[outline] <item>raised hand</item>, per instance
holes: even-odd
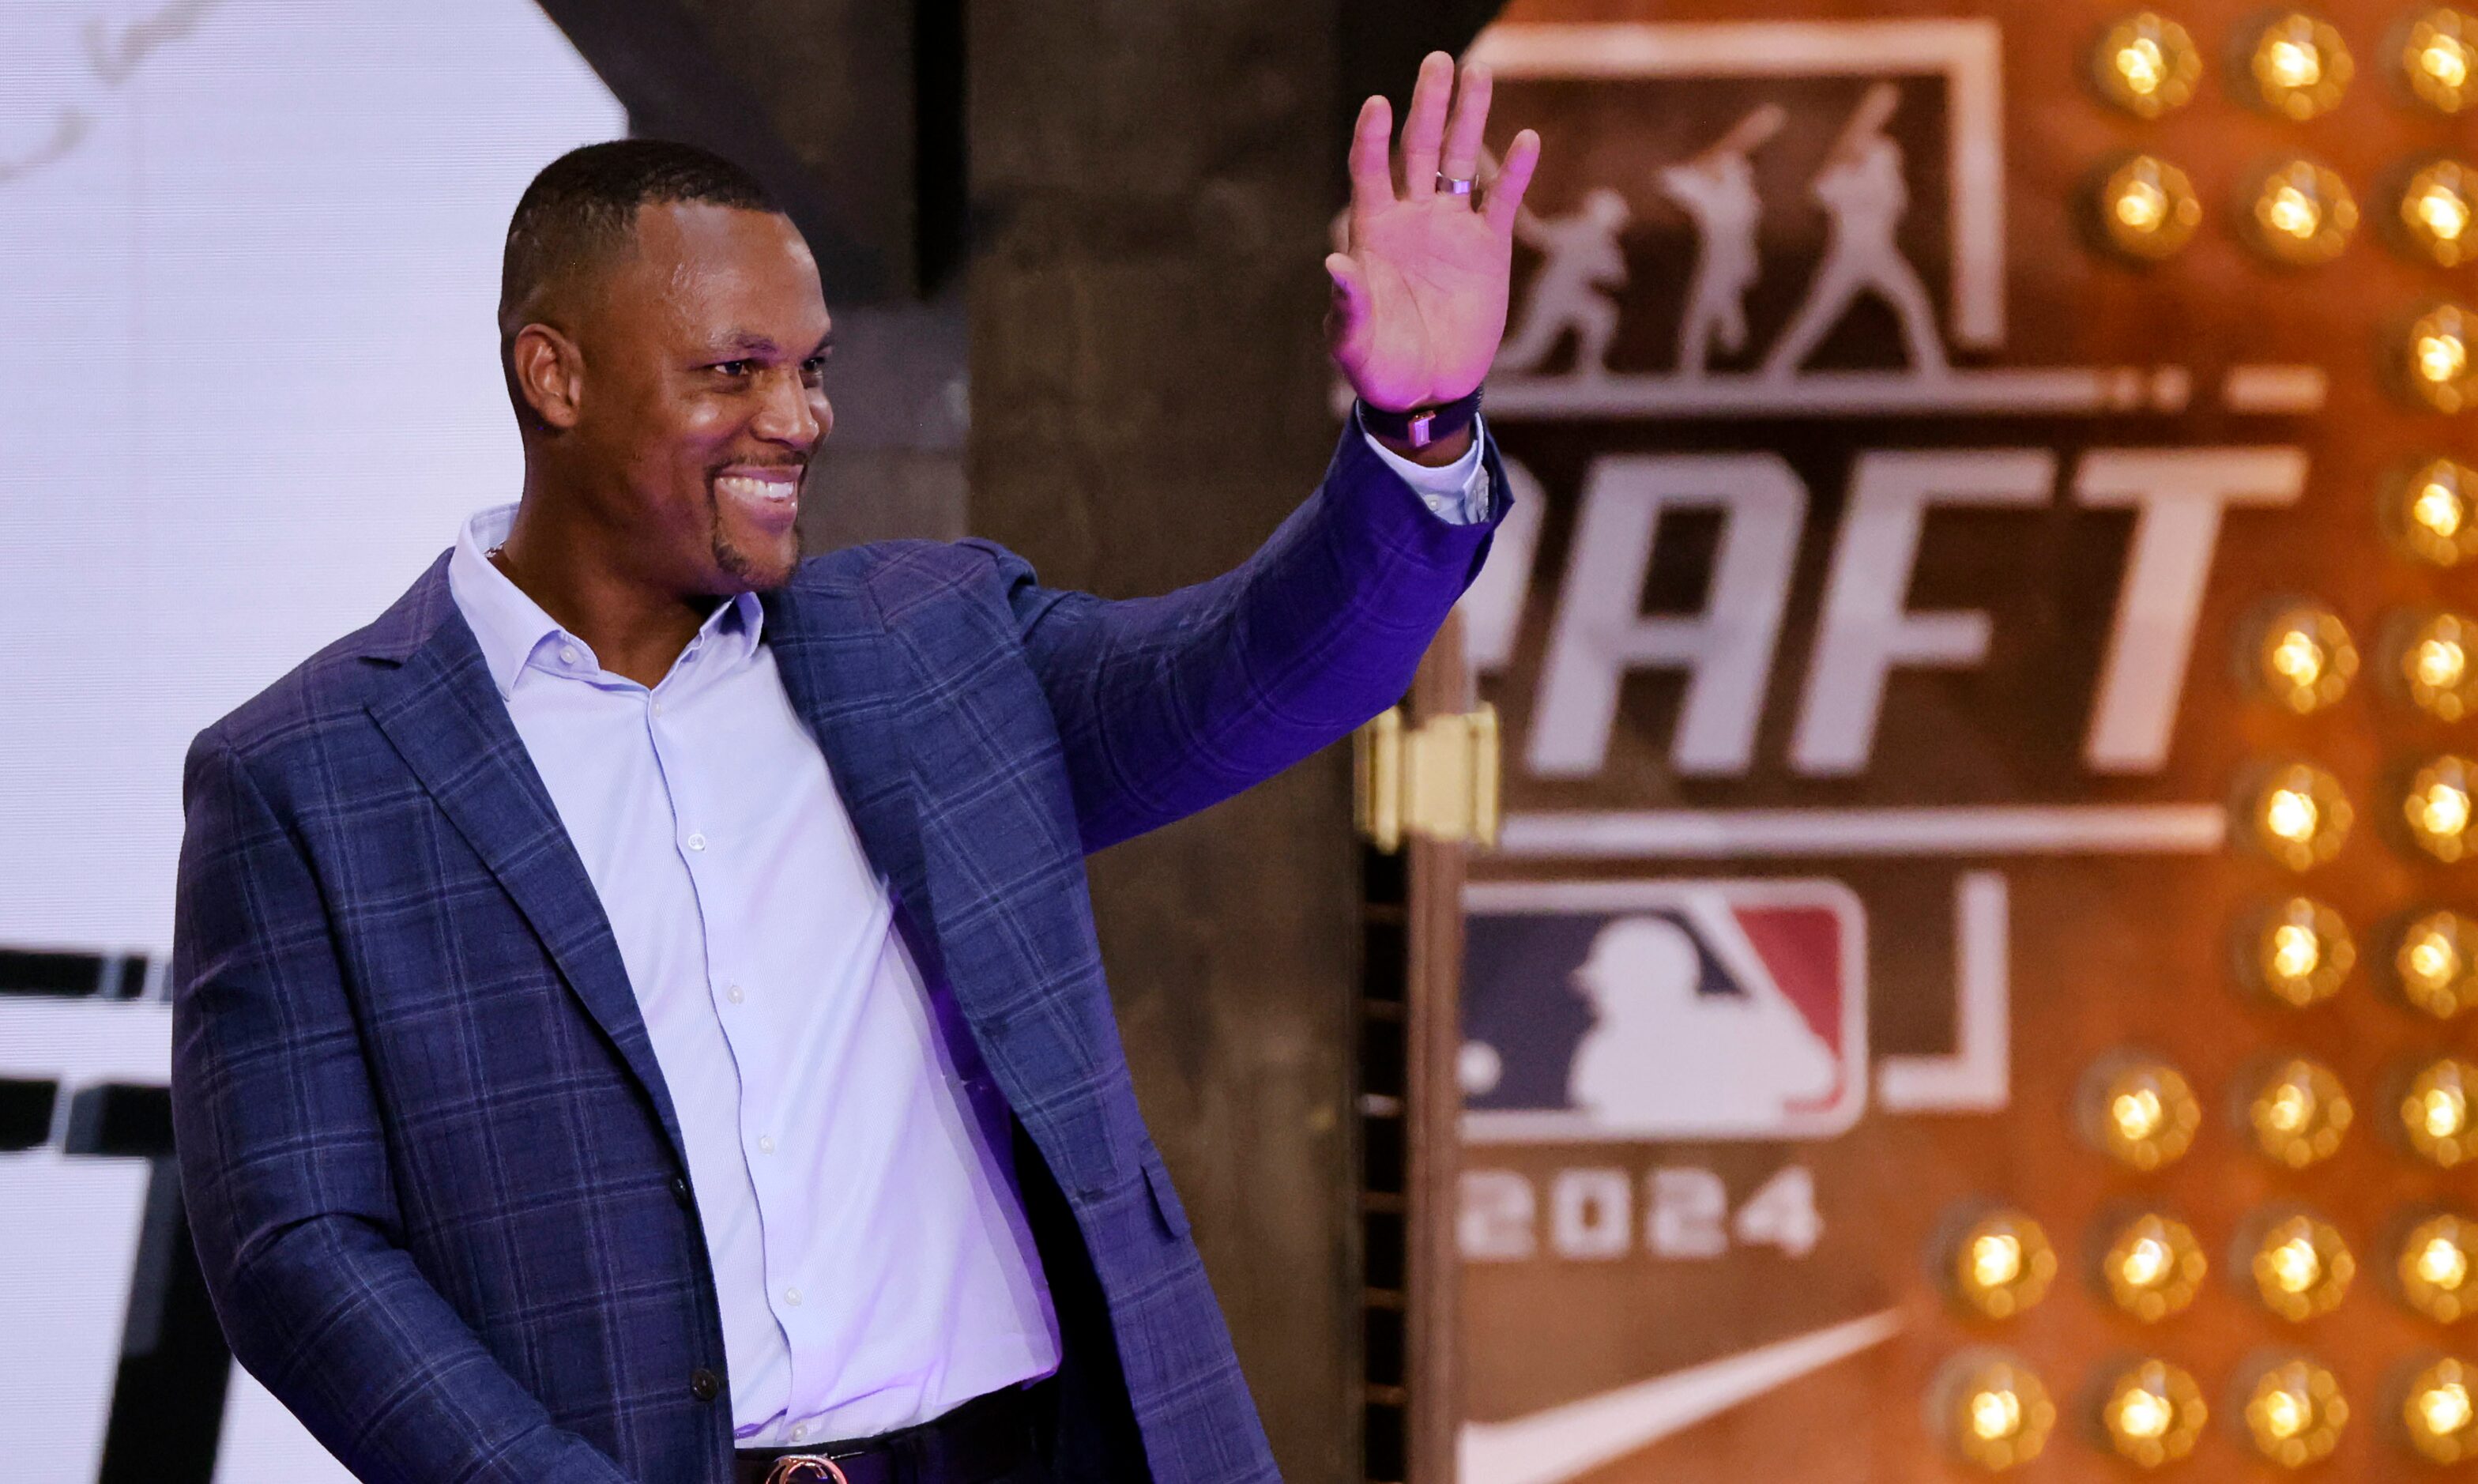
[[[1453,401],[1471,391],[1484,377],[1504,333],[1507,311],[1512,232],[1539,155],[1539,138],[1529,128],[1515,136],[1501,168],[1467,196],[1438,189],[1437,179],[1471,180],[1479,175],[1492,80],[1484,66],[1466,66],[1456,89],[1453,60],[1440,51],[1424,59],[1403,132],[1403,189],[1393,184],[1391,110],[1382,96],[1369,97],[1359,113],[1349,156],[1352,189],[1347,249],[1325,260],[1336,292],[1328,327],[1334,360],[1363,400],[1378,409],[1397,411]]]

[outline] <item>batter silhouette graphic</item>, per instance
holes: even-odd
[[[1543,254],[1545,262],[1530,283],[1521,324],[1499,350],[1497,365],[1503,371],[1526,371],[1545,359],[1569,328],[1578,336],[1574,375],[1591,379],[1606,374],[1606,352],[1618,325],[1619,308],[1613,296],[1604,290],[1624,287],[1629,275],[1619,237],[1632,216],[1624,195],[1604,187],[1587,193],[1579,213],[1544,219],[1526,211],[1516,216],[1516,236]]]
[[[1793,1005],[1768,985],[1746,985],[1738,994],[1701,994],[1702,958],[1690,934],[1669,918],[1646,915],[1615,918],[1600,931],[1573,981],[1595,1013],[1596,1024],[1580,1042],[1569,1072],[1568,1100],[1607,1128],[1665,1134],[1758,1130],[1781,1124],[1787,1105],[1828,1096],[1838,1076],[1834,1055]]]
[[[1862,292],[1873,291],[1890,305],[1898,317],[1913,372],[1938,375],[1948,367],[1930,297],[1915,270],[1901,252],[1895,237],[1909,205],[1901,147],[1883,131],[1899,104],[1899,90],[1893,84],[1877,84],[1864,95],[1809,189],[1829,214],[1828,245],[1804,302],[1764,361],[1762,375],[1776,379],[1790,377]]]
[[[1661,190],[1690,215],[1698,235],[1698,251],[1679,337],[1679,368],[1682,375],[1698,379],[1706,372],[1714,342],[1731,354],[1742,350],[1748,334],[1742,299],[1760,272],[1757,239],[1762,212],[1750,155],[1779,132],[1787,117],[1780,106],[1767,104],[1751,112],[1717,141],[1690,160],[1661,169],[1656,176]]]

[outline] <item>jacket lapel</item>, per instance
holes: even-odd
[[[407,634],[400,667],[369,714],[434,800],[515,902],[558,966],[568,985],[646,1091],[675,1151],[685,1155],[677,1119],[601,902],[495,688],[475,638],[447,595],[443,561],[399,605],[434,621],[425,638]],[[386,662],[399,656],[372,651],[368,657]]]
[[[936,943],[936,922],[920,831],[919,780],[903,733],[910,716],[923,702],[924,690],[912,682],[912,659],[865,594],[855,587],[787,589],[765,596],[766,639],[794,709],[814,733],[869,860],[885,872],[898,900],[920,931],[916,948]]]

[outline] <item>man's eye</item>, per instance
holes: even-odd
[[[822,355],[810,358],[802,364],[802,373],[805,379],[812,381],[822,380],[828,359]]]
[[[727,377],[739,378],[750,374],[754,368],[754,362],[743,359],[717,364],[714,368]]]

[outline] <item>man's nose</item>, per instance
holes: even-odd
[[[796,372],[772,379],[750,431],[762,439],[806,451],[817,446],[831,424],[831,414],[822,395],[814,392]]]

